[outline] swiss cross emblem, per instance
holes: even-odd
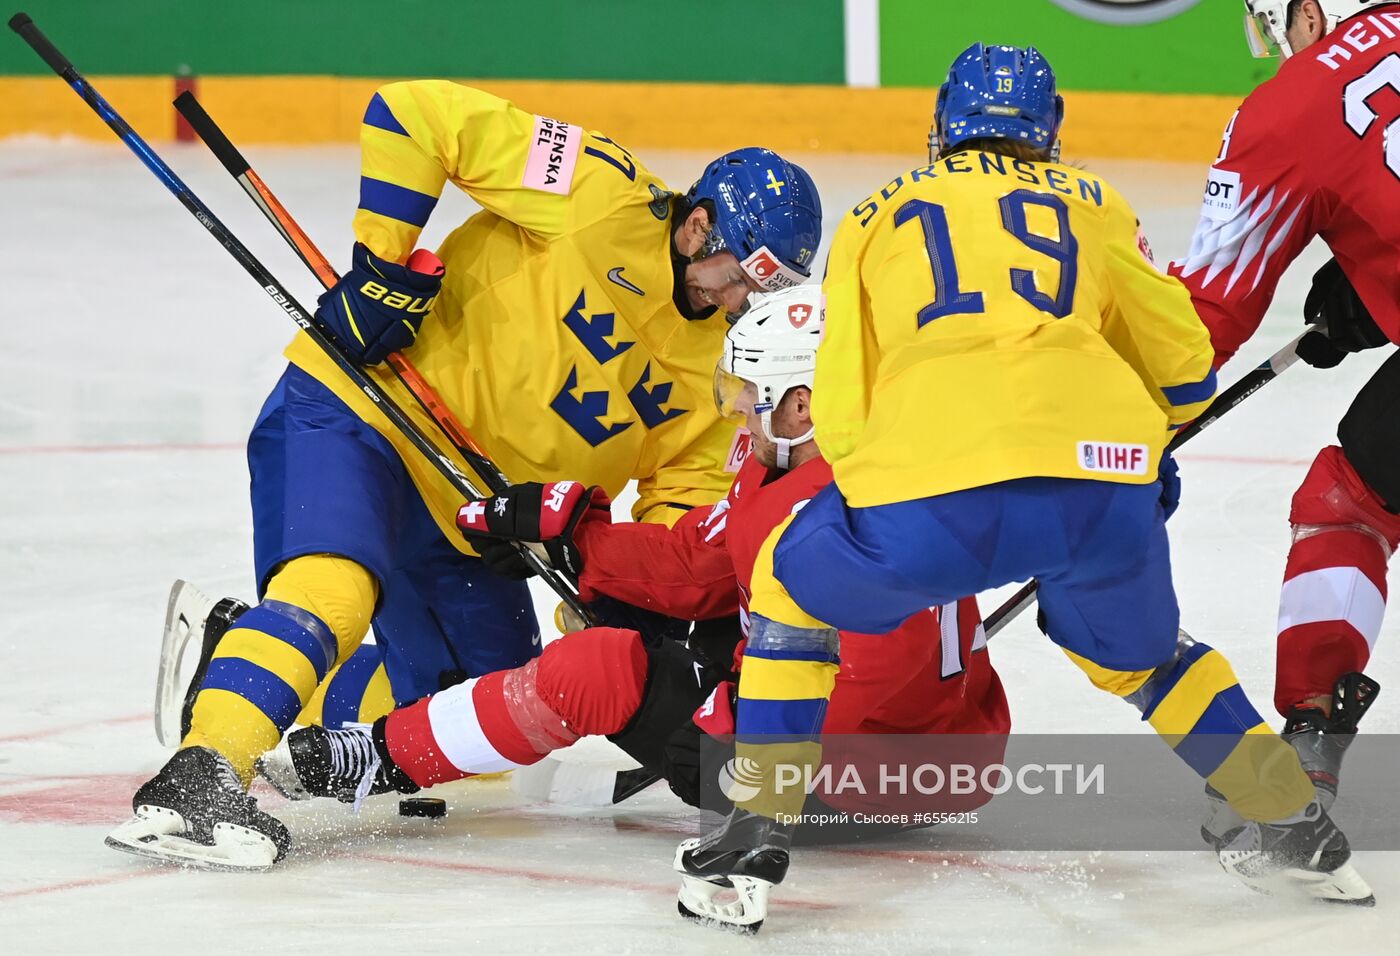
[[[789,306],[788,313],[788,317],[791,325],[795,328],[799,329],[803,327],[811,317],[812,313],[811,307],[806,305],[799,304]]]
[[[778,269],[778,263],[766,250],[751,261],[750,267],[754,275],[760,279],[766,278],[774,274]]]
[[[459,510],[458,517],[458,525],[476,526],[484,523],[481,519],[483,518],[486,510],[484,503],[480,501],[470,501]]]

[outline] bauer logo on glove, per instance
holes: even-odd
[[[441,287],[445,269],[437,256],[426,250],[417,250],[404,266],[375,256],[365,245],[357,243],[354,248],[351,269],[318,300],[317,321],[329,331],[351,357],[364,364],[377,365],[390,355],[412,345]]]

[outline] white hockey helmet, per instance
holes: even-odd
[[[1245,30],[1251,53],[1256,57],[1264,58],[1279,55],[1286,59],[1294,53],[1287,39],[1288,10],[1294,0],[1246,0]],[[1338,23],[1354,15],[1367,6],[1394,0],[1315,0],[1326,18],[1326,34],[1335,29]]]
[[[749,410],[759,415],[765,437],[777,447],[777,467],[787,469],[792,447],[813,439],[813,429],[797,438],[782,438],[772,434],[771,415],[791,389],[799,386],[812,387],[815,375],[816,356],[824,321],[824,304],[820,284],[808,283],[754,299],[754,305],[727,331],[723,352],[714,374],[714,396],[722,417],[744,424]]]

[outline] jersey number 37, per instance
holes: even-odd
[[[1068,207],[1059,197],[1024,189],[1012,192],[999,200],[1002,224],[1007,231],[1027,247],[1052,259],[1060,265],[1060,280],[1053,296],[1038,288],[1033,271],[1013,268],[1008,271],[1012,289],[1034,307],[1062,319],[1072,311],[1077,277],[1078,243],[1070,231]],[[914,220],[921,224],[934,281],[935,299],[917,312],[918,327],[945,316],[959,314],[979,314],[985,311],[982,292],[961,290],[947,215],[943,206],[921,200],[909,200],[895,212],[894,221],[896,228]],[[1051,210],[1058,219],[1058,239],[1052,239],[1030,232],[1027,225],[1028,206],[1040,206]]]

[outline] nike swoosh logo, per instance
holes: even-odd
[[[695,675],[698,687],[704,687],[703,672],[703,668],[699,662],[693,662],[693,667],[695,671]]]
[[[645,292],[622,276],[625,267],[617,267],[610,270],[607,274],[609,280],[618,285],[640,296],[644,296]]]

